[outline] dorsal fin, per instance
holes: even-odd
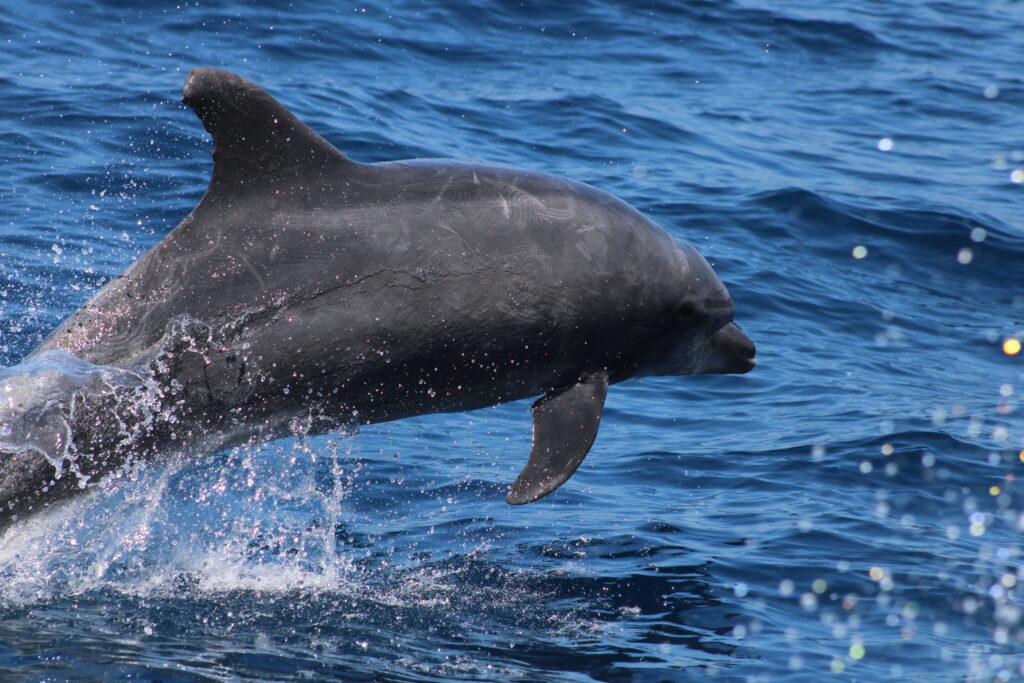
[[[354,164],[329,143],[302,122],[264,90],[254,83],[227,71],[208,68],[196,68],[189,73],[183,88],[182,101],[193,109],[214,139],[214,169],[210,189],[227,186],[273,184],[316,170],[327,170]]]

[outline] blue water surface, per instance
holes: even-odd
[[[171,230],[203,194],[211,168],[209,138],[179,97],[185,73],[195,66],[225,67],[261,84],[328,140],[358,161],[444,156],[512,164],[579,179],[618,195],[705,253],[730,288],[742,326],[758,344],[759,366],[750,375],[650,379],[613,386],[598,442],[578,473],[554,495],[522,508],[501,501],[530,449],[529,402],[366,427],[358,433],[284,439],[262,446],[174,459],[115,476],[90,496],[0,536],[0,679],[519,681],[835,680],[1003,681],[1024,679],[1022,591],[1024,353],[1007,354],[1003,342],[1024,335],[1024,6],[1014,0],[585,2],[255,3],[226,2],[4,3],[0,11],[0,365],[14,365],[95,291]]]

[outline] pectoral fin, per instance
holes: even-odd
[[[569,479],[583,461],[596,437],[608,388],[608,374],[601,373],[575,384],[562,392],[549,394],[536,401],[532,407],[533,423],[533,443],[528,462],[512,486],[506,498],[507,503],[517,505],[532,502],[552,492]]]

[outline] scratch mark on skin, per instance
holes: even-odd
[[[267,288],[265,281],[258,271],[254,268],[248,259],[241,253],[237,253],[238,257],[246,267],[254,276],[259,284],[261,290],[266,290]]]
[[[589,261],[593,262],[593,254],[590,248],[583,240],[577,241],[576,246],[577,250]]]

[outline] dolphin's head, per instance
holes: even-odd
[[[750,372],[756,365],[756,351],[754,343],[733,321],[734,309],[733,303],[724,285],[704,258],[689,245],[682,245],[685,259],[681,264],[682,277],[678,281],[657,341],[654,362],[657,366],[655,373],[663,375],[734,374]]]
[[[662,374],[670,375],[717,374],[741,374],[751,371],[756,365],[756,348],[752,341],[732,319],[732,305],[713,309],[697,309],[687,306],[669,335],[671,339],[664,341],[665,354],[662,361]]]

